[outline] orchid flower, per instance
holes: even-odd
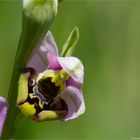
[[[7,112],[8,104],[6,100],[7,99],[5,99],[2,97],[0,97],[0,137],[1,135],[3,126],[6,116]]]
[[[13,137],[17,119],[19,115],[16,106],[20,109],[25,116],[30,116],[33,120],[40,121],[58,119],[62,121],[65,121],[76,118],[80,115],[84,113],[85,109],[85,105],[83,96],[82,92],[82,88],[84,73],[84,68],[82,62],[77,58],[71,56],[74,47],[77,42],[79,35],[75,29],[73,31],[68,39],[64,45],[60,56],[59,57],[58,49],[52,35],[48,30],[53,20],[57,13],[57,8],[59,0],[23,0],[22,28],[22,32],[17,51],[15,58],[14,67],[8,94],[7,100],[0,96],[0,134],[1,138],[5,139],[9,139]],[[47,33],[44,39],[40,45],[38,44],[42,39],[47,31]],[[35,46],[39,46],[37,47],[34,49]]]
[[[41,44],[33,51],[32,55],[27,64],[26,68],[23,70],[19,80],[18,95],[17,104],[19,108],[20,108],[24,115],[31,117],[33,120],[40,121],[57,119],[65,121],[76,118],[80,115],[84,113],[85,109],[85,105],[81,87],[82,87],[84,74],[84,68],[82,62],[78,58],[70,56],[68,57],[60,57],[58,53],[58,49],[55,42],[51,32],[48,32],[45,37]]]

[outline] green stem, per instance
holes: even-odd
[[[7,115],[3,129],[2,135],[1,138],[4,139],[9,139],[13,137],[15,129],[15,125],[16,118],[18,114],[18,109],[16,105],[17,100],[18,86],[18,82],[21,71],[26,65],[29,60],[30,56],[34,49],[40,42],[41,41],[48,30],[57,12],[57,5],[55,0],[45,0],[43,5],[37,3],[37,0],[33,1],[31,1],[35,4],[33,5],[29,3],[29,6],[23,8],[22,25],[22,31],[21,36],[18,47],[14,63],[14,66],[11,81],[7,99],[9,104]],[[32,14],[31,15],[25,14],[27,12],[31,13],[33,12],[34,16],[32,18]],[[42,16],[39,14],[42,13]],[[32,7],[34,10],[32,11]],[[44,14],[45,12],[45,16],[44,18]],[[40,8],[37,7],[39,6]],[[30,7],[31,5],[31,9]]]
[[[3,139],[8,139],[12,137],[13,135],[14,127],[13,129],[13,124],[17,115],[17,109],[18,111],[16,104],[18,89],[18,83],[19,77],[21,73],[22,68],[24,68],[28,60],[30,55],[37,43],[38,42],[43,38],[44,32],[40,37],[38,33],[34,34],[36,33],[33,34],[32,30],[33,30],[38,27],[39,29],[39,24],[34,24],[34,25],[31,29],[30,26],[31,25],[30,21],[27,20],[26,22],[25,20],[23,21],[27,23],[22,23],[24,24],[24,28],[28,23],[28,27],[25,28],[27,29],[26,31],[24,30],[22,31],[21,38],[19,42],[19,44],[17,52],[15,59],[13,71],[12,77],[8,94],[8,98],[7,98],[9,105],[7,116],[4,126],[2,136]],[[29,32],[32,37],[28,38],[29,36]],[[29,30],[30,28],[31,30]],[[32,32],[32,36],[31,34]]]
[[[27,64],[29,58],[35,46],[40,42],[44,35],[48,30],[49,25],[50,27],[51,22],[45,23],[47,24],[43,26],[38,23],[32,21],[24,16],[24,14],[23,13],[23,17],[25,17],[23,21],[23,28],[17,51],[14,64],[13,72],[12,77],[8,94],[8,99],[9,107],[6,120],[4,126],[2,136],[3,139],[8,139],[12,137],[13,135],[13,124],[17,115],[17,109],[18,111],[16,104],[18,89],[18,82],[21,71],[25,66],[25,64]],[[52,20],[53,19],[49,20],[52,21]],[[39,32],[34,32],[37,31]]]
[[[15,119],[18,113],[18,110],[16,105],[17,95],[18,80],[21,72],[22,66],[20,62],[21,62],[21,59],[15,59],[13,71],[12,77],[9,90],[8,94],[8,98],[7,98],[9,105],[7,116],[3,130],[2,137],[2,139],[7,139],[12,138],[13,134],[13,125],[15,121]],[[22,43],[22,41],[20,39],[19,48]]]
[[[18,128],[21,124],[25,118],[25,116],[23,115],[21,111],[20,110],[16,117],[15,121],[13,125],[14,130],[13,131],[13,137],[15,133]]]

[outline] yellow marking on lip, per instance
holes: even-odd
[[[53,120],[59,119],[62,118],[62,115],[63,117],[66,112],[62,110],[60,111],[56,111],[48,110],[50,111],[46,110],[45,111],[41,111],[38,115],[39,118],[38,121]]]
[[[34,98],[38,98],[39,100],[39,105],[42,110],[43,108],[43,104],[41,102],[40,98],[37,96],[35,96],[31,93],[29,93],[29,96],[32,100]]]
[[[29,73],[25,73],[27,74],[21,74],[18,82],[18,91],[17,104],[21,104],[20,103],[25,101],[27,99],[28,95],[28,81]]]
[[[19,107],[25,116],[33,116],[36,112],[35,105],[33,104],[31,104],[27,102],[26,102],[21,105]]]

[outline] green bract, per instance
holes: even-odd
[[[75,27],[70,34],[68,38],[64,44],[62,48],[61,56],[71,56],[73,54],[73,50],[74,50],[76,44],[77,44],[79,37],[79,29],[76,27]]]

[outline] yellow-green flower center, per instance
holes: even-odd
[[[41,79],[38,83],[38,91],[44,96],[47,101],[49,101],[49,99],[56,97],[60,92],[60,86],[56,86],[55,83],[52,82],[50,76],[49,78],[43,79]]]
[[[33,79],[37,82],[34,82],[33,81],[34,85],[29,83],[30,79],[31,75],[22,74],[20,78],[19,83],[21,83],[22,87],[20,88],[19,93],[23,90],[24,86],[26,86],[26,91],[24,90],[26,96],[23,98],[20,93],[19,96],[21,98],[25,100],[20,100],[23,102],[18,101],[18,105],[19,107],[26,116],[35,116],[39,113],[45,110],[45,111],[49,110],[50,111],[57,111],[61,110],[62,111],[66,111],[67,109],[67,107],[64,101],[61,99],[58,100],[56,97],[60,94],[62,93],[66,86],[66,81],[69,77],[69,76],[64,70],[56,71],[52,70],[48,70],[42,73],[37,76],[37,79]],[[25,80],[23,82],[23,78],[22,78],[23,76]],[[28,79],[27,77],[28,75]]]
[[[60,94],[64,89],[66,85],[65,86],[65,81],[67,80],[69,76],[68,75],[64,70],[56,71],[50,70],[48,70],[46,71],[39,76],[38,81],[38,90],[46,99],[48,101],[53,98]]]

